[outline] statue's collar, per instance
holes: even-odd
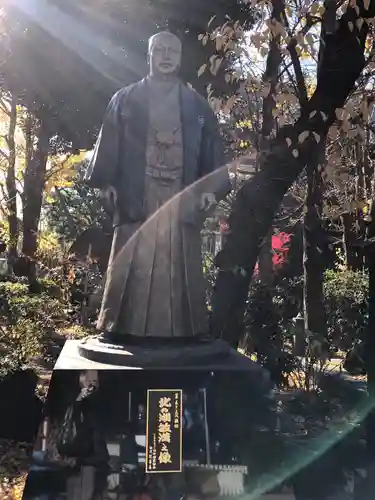
[[[161,76],[157,76],[149,74],[146,78],[146,82],[147,81],[151,83],[154,83],[162,85],[171,85],[176,84],[180,82],[180,80],[177,75],[170,77],[171,76],[165,77]]]

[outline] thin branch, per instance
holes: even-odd
[[[287,73],[291,83],[293,86],[296,93],[297,97],[299,97],[299,90],[296,82],[295,82],[291,73],[289,70],[289,67],[285,67],[285,69]]]
[[[281,70],[279,74],[279,80],[280,80],[284,73],[287,72],[289,77],[290,74],[288,70],[289,70],[290,66],[292,66],[292,62],[286,63],[284,59],[283,57],[283,59],[284,69]]]
[[[8,116],[9,116],[10,112],[6,105],[5,105],[4,101],[4,97],[0,99],[0,110],[5,114]]]
[[[307,105],[308,99],[308,95],[304,76],[302,70],[300,60],[296,49],[297,45],[297,41],[296,37],[293,37],[285,11],[285,9],[283,9],[281,14],[287,30],[288,34],[291,39],[287,47],[290,54],[294,71],[296,77],[298,93],[301,108],[303,108]],[[311,25],[307,21],[302,34],[306,34],[313,24],[311,20]]]
[[[0,150],[0,155],[5,159],[8,161],[9,161],[9,156],[1,147]]]

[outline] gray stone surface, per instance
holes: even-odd
[[[80,356],[78,349],[78,345],[82,342],[78,340],[67,340],[54,367],[54,370],[90,370],[88,369],[97,370],[133,370],[138,368],[122,365],[117,366],[117,365],[103,363],[91,361]]]
[[[158,345],[152,344],[134,345],[107,343],[97,337],[89,337],[81,342],[78,346],[78,351],[81,356],[92,361],[103,363],[146,368],[157,368],[174,367],[178,368],[187,367],[203,367],[208,364],[219,361],[224,363],[229,358],[241,360],[242,356],[234,350],[230,348],[228,344],[219,340],[200,342],[185,345],[179,344],[166,344]],[[252,364],[250,360],[247,361]]]
[[[232,349],[225,343],[220,341],[204,344],[200,347],[194,346],[158,349],[159,353],[153,348],[144,348],[133,346],[126,348],[103,343],[94,338],[90,338],[85,342],[78,340],[67,340],[53,369],[58,370],[62,369],[79,370],[95,369],[112,370],[156,369],[213,370],[230,370],[249,371],[262,376],[266,376],[267,371],[243,355]],[[86,349],[85,356],[81,355]]]

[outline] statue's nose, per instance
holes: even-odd
[[[166,59],[170,59],[170,50],[168,49],[164,49],[163,54],[163,58]]]

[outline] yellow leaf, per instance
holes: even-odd
[[[323,16],[323,15],[325,11],[326,10],[324,5],[323,4],[319,6],[318,11],[319,15],[322,16]]]
[[[65,171],[65,169],[70,169],[74,168],[84,160],[86,156],[87,151],[85,150],[81,150],[78,154],[69,156],[63,163],[63,167]]]
[[[73,186],[73,184],[72,180],[64,180],[60,182],[58,182],[58,187],[63,188],[68,188]]]
[[[301,133],[298,137],[298,141],[300,144],[304,142],[309,135],[309,131],[305,131]]]
[[[306,50],[301,49],[299,54],[301,59],[309,59],[311,58],[311,54]]]
[[[314,1],[311,7],[310,12],[313,15],[317,14],[319,10],[319,3],[315,1],[315,3]]]
[[[312,96],[315,91],[316,87],[315,84],[311,83],[306,82],[308,83],[306,85],[307,89],[307,93],[309,98]]]

